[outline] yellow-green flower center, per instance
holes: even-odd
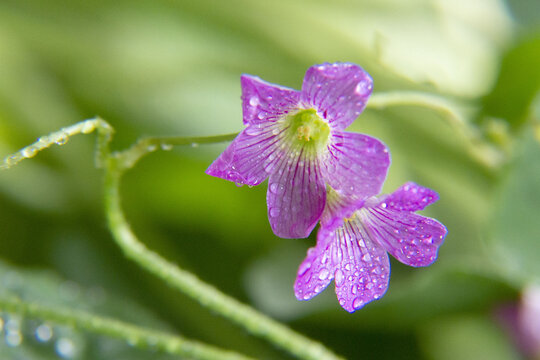
[[[289,117],[290,125],[289,131],[294,140],[305,146],[312,146],[318,149],[326,144],[330,133],[330,128],[327,122],[320,118],[314,109],[305,109],[307,110],[302,110]]]

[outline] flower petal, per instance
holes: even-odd
[[[242,75],[241,79],[243,110],[243,121],[245,125],[252,124],[256,124],[269,121],[275,121],[291,110],[298,108],[300,92],[292,89],[268,83],[255,76],[247,75]]]
[[[294,150],[288,149],[283,156],[273,163],[268,163],[267,167],[275,168],[270,176],[267,194],[268,215],[271,226],[276,235],[283,238],[302,238],[307,237],[315,226],[320,217],[325,205],[326,191],[325,184],[322,178],[317,159],[310,156],[304,149]]]
[[[299,267],[294,286],[295,294],[298,300],[309,300],[318,294],[327,287],[333,277],[333,269],[330,257],[332,246],[331,238],[318,238],[317,246],[308,249],[306,258]]]
[[[304,78],[302,89],[301,99],[305,108],[309,108],[314,107],[320,115],[324,117],[334,129],[343,130],[353,122],[363,110],[372,91],[373,82],[370,76],[360,67],[354,64],[346,63],[338,63],[330,64],[327,63],[313,66],[308,69]]]
[[[335,131],[331,138],[326,157],[323,161],[326,166],[323,168],[325,179],[332,188],[340,191],[343,195],[348,196],[353,195],[359,198],[363,198],[379,194],[387,174],[387,171],[390,164],[390,155],[387,148],[383,143],[376,139],[363,134],[337,131]]]
[[[443,242],[447,232],[446,228],[436,220],[406,211],[402,212],[385,208],[380,204],[368,210],[368,214],[364,216],[364,222],[373,238],[377,242],[382,246],[397,259],[404,264],[416,267],[431,265],[436,260],[438,249]]]
[[[439,198],[437,193],[431,189],[420,186],[412,182],[408,182],[400,187],[394,192],[383,199],[386,208],[401,211],[411,211],[411,212],[423,210],[427,206],[437,201]]]
[[[335,268],[334,278],[336,295],[341,306],[350,313],[362,308],[367,303],[382,297],[386,291],[389,283],[390,267],[388,256],[386,252],[382,247],[372,240],[358,219],[345,222],[343,227],[335,230],[333,243],[336,244],[331,255]],[[324,230],[319,233],[324,237]]]
[[[214,161],[206,171],[206,174],[241,184],[252,185],[257,185],[266,179],[268,173],[265,169],[265,160],[276,157],[278,152],[281,137],[280,133],[279,124],[273,123],[266,124],[250,125],[240,133],[221,155]]]
[[[321,227],[325,228],[328,232],[342,226],[345,219],[352,217],[353,213],[362,207],[364,203],[364,199],[359,199],[349,196],[342,196],[332,188],[327,187],[326,204],[320,220]]]

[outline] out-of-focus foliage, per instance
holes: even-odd
[[[435,109],[405,106],[365,111],[349,129],[381,138],[391,149],[392,164],[384,191],[390,192],[409,179],[439,192],[441,199],[426,212],[448,226],[449,233],[436,264],[426,269],[412,269],[393,261],[389,292],[382,299],[351,315],[341,310],[331,288],[309,302],[297,302],[292,289],[297,267],[316,238],[285,240],[274,237],[266,220],[265,187],[244,188],[204,175],[205,169],[226,144],[155,152],[126,174],[121,192],[128,219],[141,239],[151,248],[228,293],[288,323],[351,359],[413,359],[482,358],[515,359],[519,353],[492,318],[499,304],[516,301],[525,283],[540,280],[538,195],[540,191],[539,142],[531,136],[533,123],[538,123],[538,85],[540,24],[536,0],[503,2],[495,0],[273,1],[230,0],[164,1],[3,0],[0,4],[0,156],[6,155],[34,141],[39,136],[97,114],[109,121],[116,130],[113,147],[122,149],[144,135],[212,135],[241,130],[240,73],[250,73],[272,82],[300,89],[305,70],[314,63],[340,61],[359,63],[374,77],[375,91],[415,90],[450,98],[464,114],[469,138]],[[0,277],[1,291],[7,291],[6,274],[35,274],[18,277],[19,285],[46,303],[54,294],[47,290],[50,273],[83,288],[97,289],[105,296],[125,300],[138,318],[160,319],[149,323],[263,359],[283,359],[286,355],[253,338],[174,291],[126,260],[113,243],[105,225],[101,192],[101,172],[93,167],[94,136],[80,136],[0,174],[0,257],[12,265]],[[75,333],[85,348],[74,359],[148,358],[148,354],[131,352],[120,355],[86,334]],[[55,359],[55,352],[30,343],[12,347],[0,340],[0,358]],[[473,149],[492,149],[478,154],[471,153],[470,139],[478,142]],[[105,307],[93,309],[102,314],[122,315]]]

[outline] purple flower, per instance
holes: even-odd
[[[334,279],[337,297],[341,306],[349,312],[354,312],[369,302],[383,296],[388,286],[390,271],[388,252],[401,262],[414,267],[427,266],[436,261],[438,248],[442,244],[447,232],[446,228],[438,221],[414,213],[437,201],[439,196],[433,191],[412,183],[407,183],[391,194],[364,200],[351,200],[330,189],[328,195],[327,205],[321,219],[321,227],[318,234],[316,247],[310,248],[305,259],[299,268],[294,287],[296,297],[300,300],[308,300],[321,292]]]
[[[320,218],[325,205],[327,184],[347,195],[353,195],[361,198],[378,194],[385,179],[390,160],[386,146],[375,138],[360,134],[342,131],[355,120],[365,107],[372,90],[372,79],[363,69],[356,65],[347,63],[325,64],[310,67],[305,75],[301,92],[269,83],[247,74],[241,77],[244,129],[223,153],[211,165],[205,173],[241,184],[257,185],[269,178],[267,201],[269,220],[275,235],[285,238],[307,237]]]

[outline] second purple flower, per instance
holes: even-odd
[[[308,236],[320,218],[325,206],[327,185],[343,194],[363,198],[379,194],[390,163],[390,157],[386,146],[377,139],[361,134],[343,131],[363,110],[372,91],[372,79],[361,67],[348,63],[324,64],[310,67],[305,75],[301,92],[268,83],[254,76],[243,75],[241,79],[243,107],[243,123],[247,126],[207,170],[207,174],[241,184],[257,185],[269,178],[267,201],[269,220],[275,235],[285,238],[300,238]]]

